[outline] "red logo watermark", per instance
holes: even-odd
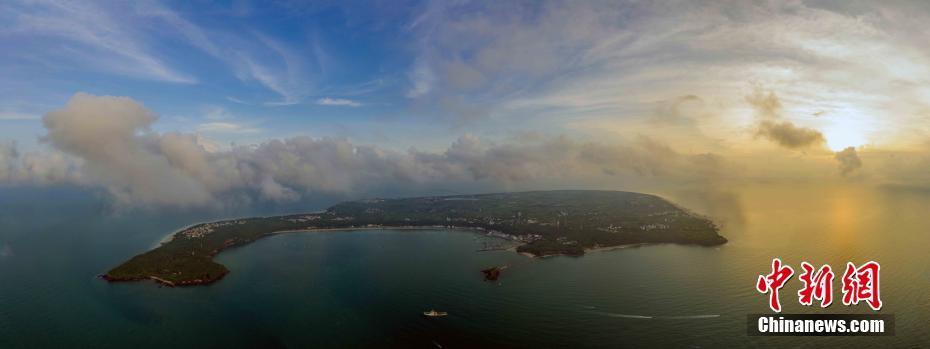
[[[856,305],[862,300],[874,310],[878,310],[883,306],[880,297],[880,264],[874,261],[870,261],[858,267],[848,261],[842,280],[843,304],[847,306]],[[802,288],[797,292],[799,303],[806,306],[812,305],[816,299],[820,301],[820,307],[825,308],[833,304],[833,282],[836,277],[830,265],[824,265],[817,269],[808,262],[801,262],[802,273],[798,277],[803,284]],[[756,285],[756,290],[764,294],[769,293],[769,307],[775,312],[781,312],[781,305],[779,297],[779,291],[794,274],[794,269],[787,265],[784,265],[780,259],[776,258],[772,260],[771,273],[759,276]]]
[[[835,276],[829,265],[823,265],[815,274],[813,265],[803,261],[801,265],[804,272],[799,278],[804,284],[803,288],[798,291],[799,300],[800,304],[809,306],[812,305],[814,299],[820,300],[820,307],[825,308],[832,304],[832,284]]]

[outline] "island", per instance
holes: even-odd
[[[230,271],[213,258],[226,249],[245,245],[272,234],[308,231],[373,229],[468,229],[479,233],[518,242],[517,252],[534,257],[561,255],[580,256],[587,250],[636,244],[670,243],[712,246],[727,243],[715,224],[709,219],[691,212],[655,195],[616,191],[564,190],[421,197],[393,199],[371,199],[341,203],[319,212],[279,216],[246,218],[196,224],[175,233],[155,248],[134,257],[100,276],[110,282],[152,280],[168,286],[182,286],[210,284],[223,278]]]
[[[502,272],[507,267],[492,267],[490,268],[481,270],[481,271],[484,275],[484,280],[487,281],[497,281],[500,276]]]

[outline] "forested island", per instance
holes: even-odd
[[[536,191],[526,192],[424,197],[396,199],[372,199],[340,203],[321,212],[280,216],[247,218],[197,224],[177,232],[156,248],[132,258],[100,276],[107,281],[133,281],[150,279],[169,286],[209,284],[223,278],[230,270],[212,259],[223,250],[244,245],[275,233],[306,231],[396,228],[449,228],[472,229],[478,232],[519,242],[516,251],[534,256],[566,255],[579,256],[589,249],[644,243],[673,243],[709,246],[724,244],[728,241],[718,233],[718,228],[708,219],[692,213],[654,195],[614,191]]]

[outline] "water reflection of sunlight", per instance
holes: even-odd
[[[804,258],[812,258],[825,261],[830,258],[844,256],[867,247],[875,236],[866,236],[866,232],[870,232],[876,211],[873,195],[868,188],[852,185],[818,183],[798,184],[767,184],[746,188],[744,201],[748,219],[746,227],[740,234],[759,236],[766,241],[773,254],[786,256],[793,255]]]
[[[849,188],[840,187],[833,190],[830,211],[830,236],[835,240],[850,240],[855,238],[855,231],[857,226],[860,222],[857,218],[861,218],[860,206],[861,198]]]

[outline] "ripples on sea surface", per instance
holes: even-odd
[[[561,257],[533,260],[505,251],[475,253],[483,241],[474,234],[460,231],[412,231],[378,230],[277,235],[224,253],[218,259],[233,271],[225,280],[208,287],[168,289],[149,283],[106,284],[93,276],[158,242],[166,233],[199,220],[219,218],[193,214],[114,214],[83,193],[4,190],[0,200],[0,262],[0,347],[432,347],[437,343],[447,347],[794,347],[912,347],[930,344],[930,297],[928,257],[930,194],[894,188],[778,186],[769,185],[716,193],[672,192],[665,195],[686,206],[712,215],[723,224],[728,244],[715,248],[662,245],[590,253],[582,258]],[[766,297],[752,288],[758,274],[767,272],[772,257],[779,257],[797,269],[802,259],[816,265],[830,264],[839,275],[847,260],[859,263],[872,259],[881,262],[883,313],[896,315],[897,336],[880,338],[746,337],[746,314],[767,312]],[[798,305],[795,293],[799,284],[796,277],[781,291],[786,313],[823,311]],[[834,284],[835,303],[827,312],[872,313],[868,306],[842,307],[838,279]],[[498,283],[482,281],[479,270],[496,265],[510,265]],[[445,318],[424,318],[420,312],[433,308],[451,313]]]

